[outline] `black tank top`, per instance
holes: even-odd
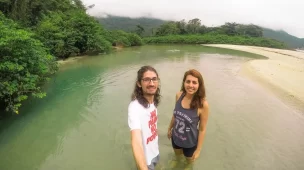
[[[198,137],[198,127],[199,117],[197,114],[198,109],[186,109],[182,107],[181,102],[185,95],[185,93],[183,93],[176,103],[175,108],[173,113],[175,120],[173,127],[172,134],[172,140],[173,138],[175,144],[181,147],[188,148],[189,148],[193,147],[197,145]]]

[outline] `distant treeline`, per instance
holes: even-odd
[[[170,43],[203,44],[226,44],[247,45],[260,46],[276,48],[287,48],[287,45],[282,42],[276,40],[263,37],[263,28],[252,24],[248,25],[233,23],[227,23],[221,26],[217,27],[207,27],[201,24],[200,19],[195,18],[187,22],[184,20],[175,22],[173,21],[167,22],[163,24],[158,28],[156,30],[153,36],[144,38],[144,42],[149,43]]]
[[[104,29],[96,19],[86,14],[86,7],[82,4],[81,0],[49,0],[45,1],[39,0],[2,0],[0,3],[0,62],[0,113],[2,109],[18,113],[18,110],[24,100],[31,96],[43,98],[46,94],[41,90],[41,86],[45,83],[52,74],[56,73],[58,68],[56,60],[60,59],[64,59],[72,56],[103,53],[111,51],[113,45],[133,46],[142,45],[142,40],[136,33],[129,33],[122,31],[112,31]]]
[[[144,42],[148,44],[172,43],[175,44],[225,44],[244,45],[257,46],[275,48],[279,48],[283,49],[287,47],[281,42],[261,37],[253,37],[235,36],[231,36],[220,34],[208,33],[206,34],[202,34],[180,35],[170,35],[162,36],[148,37],[144,38]]]
[[[258,26],[251,24],[247,25],[234,23],[227,23],[221,26],[217,27],[208,27],[198,23],[200,22],[197,18],[187,22],[184,20],[177,22],[172,22],[159,19],[153,18],[144,17],[134,18],[119,16],[108,15],[108,17],[102,18],[98,17],[97,20],[106,28],[110,30],[122,30],[135,33],[143,37],[159,36],[168,35],[169,32],[172,35],[199,34],[207,34],[212,32],[216,34],[228,35],[233,36],[248,36],[250,37],[261,36],[265,38],[270,38],[265,41],[268,41],[271,39],[276,40],[275,44],[280,42],[276,42],[278,41],[284,42],[289,48],[297,48],[304,47],[304,40],[289,34],[283,31],[277,31],[266,28],[262,28]],[[248,43],[251,44],[256,44],[254,43]]]

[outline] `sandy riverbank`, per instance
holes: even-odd
[[[76,57],[70,57],[64,60],[61,59],[57,61],[58,65],[60,66],[65,64],[72,63],[86,56],[78,56]]]
[[[296,51],[276,49],[269,48],[248,46],[233,45],[217,44],[212,45],[203,45],[206,46],[217,47],[237,50],[244,51],[261,55],[265,56],[270,59],[262,60],[252,60],[246,63],[241,70],[241,72],[257,80],[266,87],[271,90],[276,92],[287,99],[296,101],[300,102],[303,107],[304,105],[304,53]]]

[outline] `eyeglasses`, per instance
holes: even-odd
[[[159,78],[155,77],[151,78],[153,79],[147,77],[142,79],[144,81],[142,82],[149,83],[152,81],[154,82],[152,83],[157,83],[159,80]]]

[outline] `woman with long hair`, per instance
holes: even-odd
[[[205,87],[203,78],[199,71],[192,69],[185,72],[182,83],[181,91],[176,94],[176,100],[175,107],[173,111],[173,115],[170,123],[168,129],[168,138],[171,139],[173,149],[177,158],[180,159],[183,154],[190,165],[199,157],[203,144],[205,134],[209,111],[209,106],[206,97]]]

